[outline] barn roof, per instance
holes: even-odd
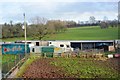
[[[49,41],[52,42],[62,42],[60,41],[65,42],[114,42],[114,40],[57,40],[53,41]]]
[[[45,42],[43,41],[50,42],[114,42],[115,41],[117,44],[117,41],[120,45],[120,40],[43,40],[41,41]],[[26,42],[36,42],[40,42],[40,40],[27,40]],[[15,41],[18,42],[25,42],[24,40],[20,41]]]

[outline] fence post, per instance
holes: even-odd
[[[46,58],[46,53],[44,53],[44,57]]]
[[[9,67],[9,62],[7,62],[8,68],[7,67],[8,70],[6,71],[10,70]]]

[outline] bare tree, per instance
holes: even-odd
[[[106,22],[108,21],[108,17],[106,16],[104,16],[103,21]]]
[[[94,16],[90,16],[89,20],[91,24],[95,23],[95,17]]]
[[[32,18],[31,17],[31,22],[36,25],[41,24],[41,25],[45,25],[46,24],[48,20],[46,18],[37,16]]]
[[[101,29],[104,29],[109,27],[108,23],[106,22],[101,22],[100,25]]]
[[[67,25],[65,21],[55,20],[52,20],[48,21],[47,25],[52,29],[54,33],[63,32],[67,31],[66,30],[66,27]]]
[[[13,26],[13,22],[14,21],[10,20],[10,26]]]
[[[41,40],[49,34],[50,34],[49,28],[45,25],[47,23],[47,19],[46,18],[42,18],[38,16],[33,18],[32,19],[32,20],[33,25],[31,26],[34,28],[30,28],[34,30],[33,32],[32,30],[32,35],[34,39],[38,39]]]
[[[120,24],[120,13],[119,11],[117,18],[118,16],[118,21]]]

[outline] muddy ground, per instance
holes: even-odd
[[[57,67],[50,64],[50,62],[56,60],[55,58],[45,58],[47,59],[43,58],[41,59],[39,59],[32,63],[27,69],[22,77],[25,78],[72,78],[74,77],[66,76],[65,73],[61,67]],[[111,67],[115,69],[120,72],[120,57],[119,59],[113,58],[115,59],[109,59],[105,62],[105,65],[107,61],[108,64],[108,67]],[[102,62],[101,60],[100,62]]]
[[[56,59],[50,58],[46,58],[48,59],[42,58],[44,59],[40,59],[31,64],[28,68],[25,73],[22,77],[25,78],[70,78],[70,76],[66,76],[62,69],[62,68],[54,66],[49,63],[54,60]]]

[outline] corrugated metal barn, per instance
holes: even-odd
[[[82,40],[74,41],[70,41],[66,40],[68,41],[49,41],[49,45],[53,45],[59,47],[61,47],[59,46],[66,43],[66,45],[72,46],[70,47],[76,49],[79,48],[80,50],[93,49],[104,49],[104,51],[109,51],[109,46],[115,47],[114,46],[114,40]]]

